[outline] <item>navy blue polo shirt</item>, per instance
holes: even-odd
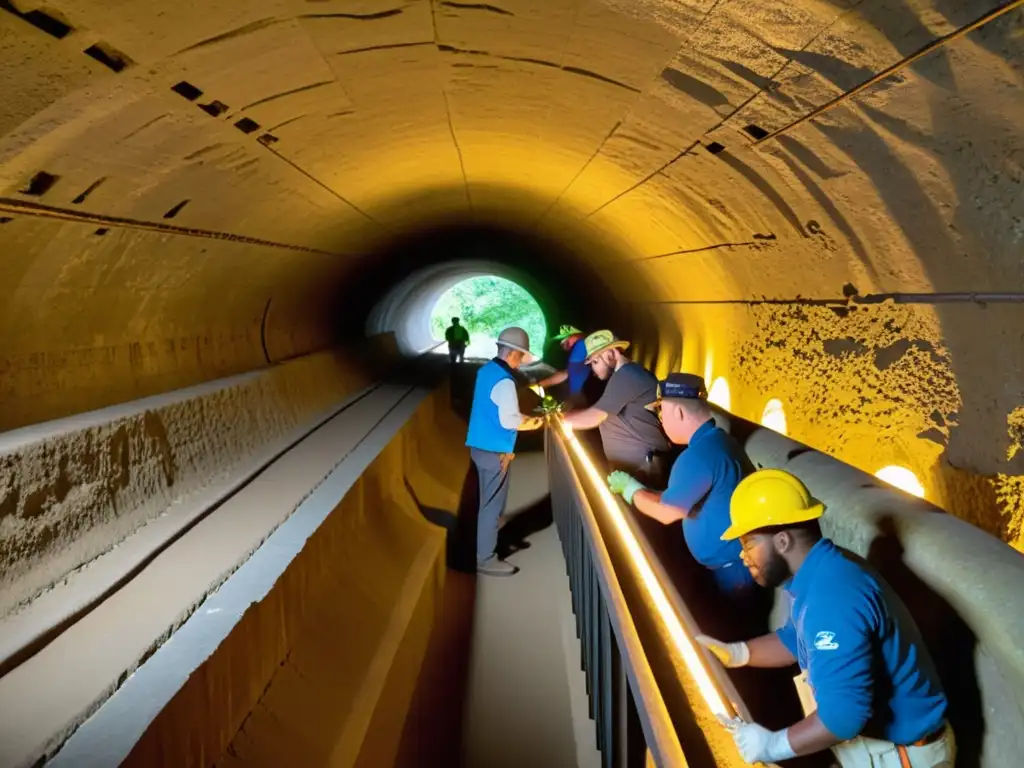
[[[792,601],[790,620],[776,634],[807,672],[822,722],[835,735],[844,741],[862,735],[907,746],[937,731],[945,720],[947,700],[918,628],[901,600],[883,579],[825,538],[816,543],[785,589]]]
[[[741,548],[739,541],[723,542],[721,537],[730,524],[730,501],[733,491],[741,480],[754,470],[740,444],[710,420],[695,431],[687,449],[676,460],[671,470],[668,486],[660,498],[663,503],[682,509],[686,515],[682,522],[684,537],[692,556],[705,567],[713,568],[739,561]]]
[[[582,337],[573,344],[568,355],[567,366],[568,382],[570,394],[574,395],[580,393],[590,374],[591,370],[586,363],[587,354],[584,340]]]

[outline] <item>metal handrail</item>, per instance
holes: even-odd
[[[716,717],[738,716],[750,721],[750,712],[721,663],[693,638],[702,632],[644,532],[626,505],[608,490],[605,479],[571,430],[559,421],[552,421],[549,443],[558,447],[559,454],[568,457],[568,471],[580,500],[578,507],[594,547],[599,549],[613,570],[616,585],[625,598],[625,607],[648,669],[654,676],[654,691],[638,691],[635,697],[642,723],[653,715],[644,711],[653,701],[656,706],[655,719],[668,715],[672,729],[686,720],[702,729],[709,753],[699,749],[705,762],[712,757],[717,764],[741,764],[732,739],[709,732],[708,720],[717,729]],[[667,763],[657,745],[652,746],[651,756],[657,765],[684,766],[686,757],[673,755]],[[552,478],[552,501],[556,498],[557,481]],[[703,726],[692,718],[702,711]],[[563,521],[559,535],[567,527]]]
[[[593,609],[591,605],[580,607],[577,586],[596,579],[601,601],[616,642],[619,660],[629,684],[650,757],[656,765],[668,768],[683,768],[687,763],[677,733],[640,638],[595,514],[570,452],[562,436],[549,428],[546,441],[552,484],[552,500],[573,587],[573,597],[579,626],[582,611]],[[605,766],[631,762],[617,757],[625,752],[622,745],[610,744],[598,734]],[[565,510],[553,484],[559,480],[567,481],[572,509]],[[584,665],[588,666],[589,638],[581,638],[584,642]],[[583,554],[578,550],[579,542],[587,548]],[[593,711],[594,690],[589,686]]]

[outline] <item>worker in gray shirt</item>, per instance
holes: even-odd
[[[668,460],[671,444],[663,431],[657,416],[646,409],[646,405],[658,397],[658,381],[654,375],[624,354],[630,342],[618,338],[609,330],[599,330],[585,338],[587,362],[596,378],[607,381],[604,393],[592,407],[565,414],[564,419],[575,430],[598,428],[609,469],[636,473],[655,486],[663,482],[668,470]]]

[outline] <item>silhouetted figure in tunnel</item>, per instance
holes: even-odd
[[[824,510],[799,479],[784,470],[766,469],[748,476],[735,490],[731,504],[731,524],[721,539],[742,542],[743,558],[757,582],[769,590],[783,585],[790,602],[790,618],[780,630],[744,642],[726,643],[704,636],[696,638],[728,667],[781,668],[798,662],[803,674],[799,684],[805,719],[777,732],[737,718],[726,723],[745,761],[770,763],[832,750],[843,768],[954,768],[957,746],[946,718],[947,698],[917,626],[903,602],[877,573],[824,538],[818,521]]]
[[[470,340],[470,336],[465,327],[461,325],[459,317],[453,317],[451,326],[446,330],[445,337],[448,344],[450,361],[453,366],[464,361],[465,352]]]
[[[529,349],[529,337],[521,328],[511,327],[502,331],[498,338],[498,355],[478,370],[473,396],[466,442],[479,477],[479,509],[477,521],[477,573],[500,576],[512,576],[519,570],[495,554],[500,519],[504,513],[508,496],[509,467],[513,458],[518,431],[536,430],[544,425],[544,418],[526,416],[520,412],[514,372],[527,360],[533,357]]]

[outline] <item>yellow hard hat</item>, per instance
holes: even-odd
[[[720,538],[725,541],[735,540],[744,535],[763,528],[801,523],[819,518],[824,514],[825,506],[813,498],[801,480],[788,472],[776,469],[762,469],[751,474],[739,483],[733,492],[730,503],[731,525]]]
[[[611,331],[606,329],[597,331],[586,337],[584,341],[586,354],[586,362],[588,363],[598,354],[608,349],[616,348],[624,350],[629,347],[630,342],[625,340],[620,339]]]

